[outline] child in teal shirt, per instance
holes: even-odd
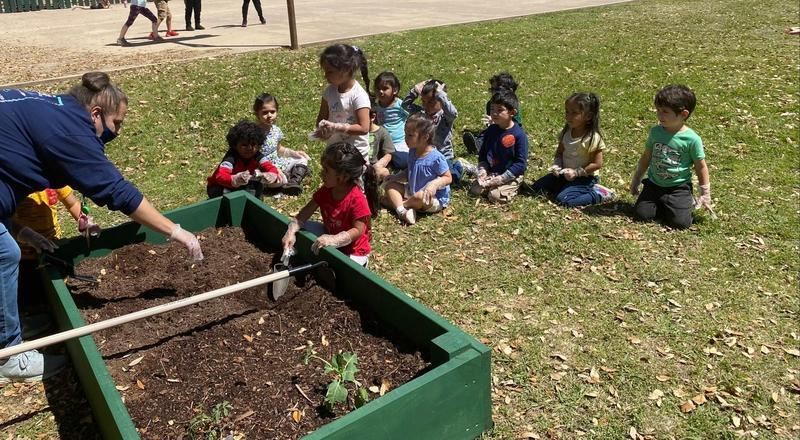
[[[632,195],[639,196],[635,205],[635,216],[642,220],[660,220],[669,226],[678,229],[688,228],[693,222],[692,212],[695,207],[702,207],[711,210],[710,181],[702,141],[698,134],[684,124],[696,106],[696,97],[688,87],[681,85],[669,85],[660,90],[655,97],[655,103],[659,125],[652,128],[646,144],[646,148],[640,159],[632,180],[630,190]],[[697,174],[700,188],[700,196],[696,203],[693,198],[691,175],[692,166]],[[641,195],[639,190],[640,184],[644,185]],[[641,180],[647,171],[647,179]]]

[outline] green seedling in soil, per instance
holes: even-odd
[[[202,411],[190,420],[188,431],[190,439],[218,440],[223,438],[226,430],[225,422],[233,407],[227,400],[217,404],[212,407],[210,415]]]
[[[349,352],[340,353],[336,354],[332,357],[330,362],[316,355],[316,353],[311,347],[306,351],[303,362],[306,366],[313,358],[323,363],[325,372],[332,375],[333,379],[328,386],[324,401],[327,408],[332,411],[335,405],[347,403],[349,391],[347,386],[350,382],[355,388],[353,403],[353,407],[358,408],[366,404],[369,400],[367,389],[361,385],[361,383],[355,379],[355,375],[358,371],[357,365],[358,361],[356,354]]]

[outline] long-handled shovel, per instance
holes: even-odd
[[[296,274],[318,269],[318,268],[327,269],[327,261],[321,261],[316,263],[303,265],[295,268],[273,273],[257,278],[193,296],[102,321],[80,327],[10,347],[0,350],[0,359],[8,357],[31,350],[44,347],[134,321],[192,305],[232,293],[285,279]]]

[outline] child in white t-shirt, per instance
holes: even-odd
[[[356,147],[368,163],[369,159],[369,148],[368,135],[371,123],[369,113],[371,105],[369,90],[369,79],[367,75],[367,60],[362,50],[355,46],[336,44],[326,48],[320,56],[320,65],[329,84],[324,90],[317,119],[317,128],[312,134],[313,138],[324,139],[328,145],[342,142],[349,143]],[[354,78],[355,69],[360,69],[367,91]]]

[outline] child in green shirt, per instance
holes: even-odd
[[[669,226],[678,229],[688,228],[693,222],[692,212],[695,207],[702,207],[711,210],[710,181],[702,141],[698,134],[684,124],[696,106],[696,97],[688,87],[681,85],[669,85],[660,90],[655,97],[655,103],[659,124],[651,129],[645,148],[632,179],[630,190],[631,194],[638,197],[635,206],[636,217],[642,220],[660,220]],[[700,189],[700,196],[695,203],[692,191],[691,172],[693,166],[698,177]],[[641,180],[647,171],[647,179]],[[640,195],[640,184],[644,185]]]

